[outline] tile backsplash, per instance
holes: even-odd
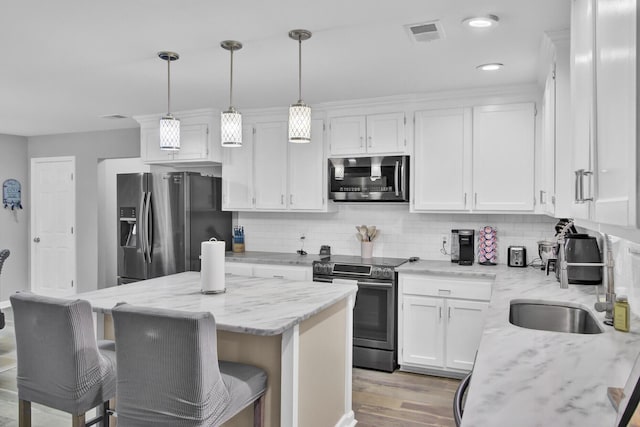
[[[338,205],[336,213],[273,213],[239,212],[236,220],[238,225],[244,225],[246,236],[246,250],[253,251],[295,252],[301,248],[301,236],[305,235],[304,248],[309,254],[318,254],[321,245],[330,245],[333,254],[360,255],[360,244],[356,237],[356,225],[374,225],[381,231],[374,243],[373,257],[406,257],[417,256],[423,259],[438,260],[449,260],[449,243],[446,247],[446,255],[441,252],[443,235],[450,242],[450,229],[475,229],[477,249],[477,232],[484,226],[491,226],[497,229],[498,263],[507,264],[507,247],[511,245],[524,245],[527,249],[527,262],[538,257],[537,241],[552,239],[555,233],[556,219],[540,215],[472,214],[439,214],[409,213],[406,205],[388,205],[372,204],[356,205]]]

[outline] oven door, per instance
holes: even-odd
[[[395,307],[396,303],[395,286],[392,282],[386,282],[367,279],[358,281],[358,289],[353,316],[354,321],[353,330],[353,345],[356,346],[376,349],[395,350]]]

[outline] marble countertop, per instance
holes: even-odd
[[[88,300],[96,311],[108,313],[118,302],[125,302],[136,305],[190,311],[208,311],[214,314],[218,329],[256,335],[277,335],[310,317],[357,292],[357,285],[328,286],[324,284],[275,278],[263,278],[226,275],[226,293],[205,295],[200,292],[200,272],[185,272],[172,275],[79,294],[74,297]]]
[[[317,254],[300,255],[296,253],[265,252],[259,251],[248,251],[242,253],[226,252],[225,257],[226,261],[234,262],[257,263],[264,264],[310,266],[312,266],[313,261],[320,260],[321,256]]]
[[[631,317],[631,332],[623,333],[603,324],[605,332],[601,334],[587,335],[531,330],[511,325],[508,320],[511,299],[571,302],[588,309],[597,319],[604,320],[604,313],[597,313],[593,308],[596,298],[594,286],[569,285],[569,289],[561,289],[554,275],[546,276],[542,271],[531,268],[510,268],[504,265],[490,266],[459,266],[446,261],[419,261],[398,267],[398,273],[435,274],[495,278],[490,304],[464,409],[463,427],[538,426],[614,426],[616,413],[607,397],[607,387],[624,387],[634,362],[640,351],[640,320],[636,315]]]

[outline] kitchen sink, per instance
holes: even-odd
[[[525,328],[557,332],[561,332],[583,334],[596,334],[603,333],[604,329],[600,325],[598,320],[592,315],[590,311],[576,304],[563,302],[543,301],[519,300],[512,300],[510,304],[509,321],[514,325]]]

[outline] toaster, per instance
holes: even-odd
[[[513,267],[527,267],[526,256],[526,248],[523,246],[508,246],[508,266]]]

